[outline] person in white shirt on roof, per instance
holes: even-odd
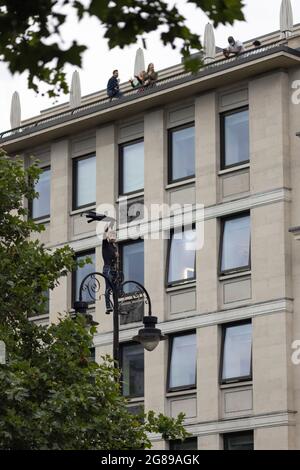
[[[223,49],[223,53],[225,57],[225,58],[229,58],[231,54],[235,56],[237,56],[244,52],[245,50],[244,46],[242,42],[238,40],[235,40],[231,35],[228,39],[229,47],[225,49]]]

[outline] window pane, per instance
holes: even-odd
[[[138,142],[133,144],[127,145],[122,147],[123,171],[122,180],[122,184],[123,194],[124,194],[144,189],[144,142]]]
[[[225,334],[223,354],[223,366],[222,377],[223,381],[231,379],[237,379],[243,377],[247,377],[251,376],[251,366],[252,344],[252,323],[229,327],[225,327]]]
[[[225,220],[222,251],[222,263],[221,268],[222,272],[239,268],[248,267],[250,264],[250,215],[236,218]]]
[[[249,110],[245,110],[240,112],[225,116],[225,166],[237,164],[244,162],[249,161]]]
[[[168,283],[170,284],[179,281],[183,281],[195,278],[195,258],[196,252],[195,248],[196,238],[196,233],[195,229],[189,229],[172,234],[169,260]]]
[[[133,344],[129,345],[122,346],[122,373],[123,381],[122,388],[124,396],[136,397],[144,395],[144,347],[140,344]]]
[[[195,175],[195,130],[194,126],[183,129],[173,131],[171,136],[172,140],[172,156],[171,154],[172,162],[172,173],[171,177],[172,181],[178,180],[178,179],[190,177]]]
[[[92,264],[87,264],[83,266],[85,267],[79,268],[77,269],[75,273],[75,301],[79,301],[79,293],[80,285],[85,276],[93,272],[95,272],[95,252],[90,252],[92,253],[85,253],[87,254],[77,256],[76,259],[77,261],[86,259],[87,257],[92,259]],[[90,291],[90,292],[86,289],[83,290],[82,300],[88,302],[92,303],[95,299],[95,298],[92,291]]]
[[[239,433],[225,435],[223,436],[224,442],[224,449],[227,450],[254,450],[253,433],[253,431],[249,431],[251,432]]]
[[[76,187],[77,191],[75,197],[76,207],[80,207],[86,205],[95,203],[96,199],[96,157],[92,156],[87,158],[77,159],[75,163],[76,167],[75,175],[76,181]]]
[[[144,241],[139,241],[134,243],[124,244],[122,248],[122,265],[124,276],[124,281],[135,281],[144,284]],[[134,290],[134,285],[128,284],[123,290],[128,293]]]
[[[173,338],[170,364],[169,385],[169,389],[180,387],[189,387],[195,385],[196,381],[196,336],[193,332],[192,334],[177,336]]]
[[[172,450],[197,450],[197,438],[188,438],[183,441],[170,441],[169,444],[169,449]]]
[[[48,216],[50,215],[50,183],[51,171],[49,167],[48,169],[44,169],[40,175],[39,180],[35,186],[35,191],[39,192],[39,198],[32,200],[32,218],[35,219]]]

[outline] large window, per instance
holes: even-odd
[[[86,264],[82,267],[77,268],[77,270],[73,272],[72,300],[74,304],[74,302],[79,300],[79,291],[81,283],[85,276],[95,271],[95,251],[94,250],[81,253],[76,255],[76,260],[79,261],[84,260],[87,258],[91,259],[92,263]],[[92,295],[93,290],[83,289],[83,293],[82,300],[92,304],[95,299]]]
[[[247,108],[237,110],[228,112],[221,115],[221,147],[222,167],[223,169],[249,162],[249,112]]]
[[[168,266],[167,273],[168,271],[167,285],[170,286],[188,281],[194,280],[196,276],[195,266],[196,256],[196,231],[194,228],[186,229],[188,228],[178,230],[171,231],[171,237],[169,243]]]
[[[184,451],[189,450],[196,450],[198,449],[197,442],[197,438],[191,437],[193,438],[188,438],[183,441],[178,440],[170,441],[169,444],[169,450],[177,451],[182,450]]]
[[[253,431],[247,431],[245,432],[241,432],[224,434],[223,436],[224,446],[224,450],[254,450],[254,446]]]
[[[96,156],[94,154],[83,157],[77,158],[73,160],[73,209],[77,209],[82,207],[86,207],[95,204],[96,198]]]
[[[232,324],[223,326],[222,356],[221,363],[221,382],[224,383],[244,381],[251,380],[252,376],[252,324],[248,322],[244,323]]]
[[[144,186],[144,140],[139,140],[133,142],[121,145],[119,149],[119,189],[120,195],[124,195],[134,193],[143,190]]]
[[[169,183],[175,182],[193,177],[195,174],[195,126],[190,124],[178,128],[169,130]]]
[[[144,284],[144,240],[139,240],[137,241],[125,243],[121,245],[121,263],[122,269],[124,276],[124,281],[135,281]],[[127,294],[134,290],[134,285],[129,283],[128,285],[125,285],[124,290]]]
[[[186,333],[170,337],[169,356],[168,381],[168,389],[169,391],[194,388],[196,387],[196,335],[193,331],[192,333]]]
[[[50,189],[51,175],[51,171],[50,167],[46,167],[42,169],[42,173],[40,174],[39,179],[34,188],[39,194],[38,198],[33,199],[29,204],[29,209],[30,217],[35,220],[42,219],[50,217]]]
[[[250,243],[251,239],[250,220],[250,215],[249,213],[223,219],[222,224],[221,250],[220,265],[220,270],[222,274],[225,274],[237,271],[241,271],[250,269],[251,262],[250,259]]]
[[[122,391],[124,396],[129,397],[144,397],[144,349],[142,345],[134,343],[121,345],[121,358],[122,380]]]

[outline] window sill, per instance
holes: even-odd
[[[181,390],[175,391],[171,391],[166,393],[166,397],[168,398],[176,396],[182,396],[191,395],[195,395],[197,391],[197,389],[195,388],[191,389]]]
[[[139,404],[143,405],[144,403],[144,396],[138,397],[128,397],[123,395],[128,401],[128,405],[129,403],[132,404]]]
[[[144,197],[144,191],[138,191],[140,192],[133,193],[128,195],[120,196],[116,199],[116,202],[118,203],[127,202],[125,201],[135,199],[137,198]]]
[[[44,314],[40,315],[39,315],[28,317],[28,320],[31,321],[38,321],[49,320],[49,313]]]
[[[50,223],[50,217],[46,217],[44,218],[35,219],[31,219],[35,224],[40,225],[38,224],[43,224]]]
[[[91,210],[95,210],[96,208],[96,206],[95,205],[91,205],[86,207],[73,210],[69,213],[70,216],[77,215]]]
[[[239,165],[229,168],[222,170],[219,171],[218,174],[220,176],[231,173],[239,171],[245,169],[250,168],[250,163],[251,162]]]
[[[243,271],[226,275],[220,275],[219,277],[219,281],[227,280],[232,279],[243,277],[251,276],[251,270],[246,270],[248,271]]]
[[[172,286],[167,287],[166,290],[167,293],[176,291],[181,290],[185,290],[191,288],[195,288],[196,286],[196,282],[194,279],[193,281],[182,284],[180,284]]]
[[[183,180],[166,185],[165,189],[168,190],[184,186],[195,183],[195,177],[189,179]]]
[[[238,388],[252,386],[253,384],[252,378],[251,380],[245,381],[228,383],[224,384],[220,384],[220,389]]]

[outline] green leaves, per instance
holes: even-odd
[[[52,98],[68,91],[64,67],[67,63],[81,67],[82,61],[82,55],[86,49],[85,44],[78,44],[76,41],[67,49],[62,46],[61,28],[68,20],[68,15],[61,12],[61,0],[27,0],[23,2],[16,0],[0,0],[0,7],[4,7],[0,15],[0,59],[7,64],[12,73],[28,71],[28,86],[38,92],[41,81],[48,85],[48,95]],[[123,48],[128,45],[136,43],[140,37],[162,27],[161,39],[164,45],[170,45],[173,49],[178,47],[183,56],[185,51],[192,49],[198,51],[202,48],[198,34],[194,34],[187,26],[184,17],[176,6],[170,8],[168,0],[132,0],[128,1],[118,0],[111,2],[103,0],[91,0],[88,7],[79,0],[66,0],[62,3],[68,6],[76,12],[79,21],[86,15],[97,18],[105,30],[104,36],[108,42],[109,48],[119,47]],[[244,21],[242,10],[244,3],[240,0],[186,0],[203,10],[216,26],[220,24],[233,24],[235,20]],[[188,70],[194,71],[202,64],[193,62],[185,61]]]

